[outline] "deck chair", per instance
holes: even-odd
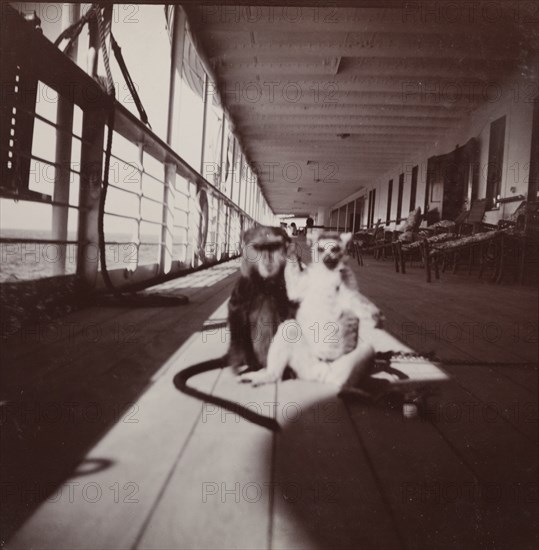
[[[476,199],[472,204],[468,212],[461,214],[464,219],[457,224],[458,232],[459,234],[468,233],[475,233],[480,231],[486,227],[483,221],[487,204],[487,199]]]
[[[436,278],[439,278],[440,264],[443,272],[451,263],[453,274],[457,272],[459,261],[463,255],[467,254],[468,274],[471,274],[474,263],[478,258],[480,278],[488,266],[493,268],[492,281],[499,277],[501,267],[502,249],[502,236],[506,230],[502,226],[500,221],[497,226],[483,222],[486,206],[486,199],[479,199],[473,203],[463,222],[457,228],[457,238],[438,243],[425,239],[422,244],[422,254],[426,272],[427,282],[431,282],[431,269],[434,268]]]
[[[501,283],[509,271],[513,271],[514,278],[522,285],[529,270],[535,282],[539,263],[539,202],[535,202],[523,202],[510,217],[508,220],[502,220],[498,223],[502,229],[500,264],[497,282]]]
[[[373,248],[375,259],[385,259],[388,249],[393,259],[397,260],[395,245],[398,242],[410,242],[415,239],[422,219],[421,208],[417,207],[409,212],[407,217],[395,230],[383,231],[379,235],[377,241]]]
[[[354,255],[356,256],[359,265],[363,265],[362,252],[371,250],[381,229],[382,221],[380,217],[377,221],[375,226],[371,228],[357,232],[353,236]]]
[[[444,271],[451,261],[453,266],[453,272],[456,272],[462,251],[468,253],[468,272],[471,272],[474,259],[474,253],[477,247],[475,242],[481,242],[483,238],[464,240],[464,236],[469,236],[487,230],[497,229],[487,224],[482,221],[486,210],[486,199],[481,199],[473,202],[470,209],[461,213],[454,221],[443,220],[421,230],[421,234],[412,241],[407,243],[395,243],[395,266],[397,272],[405,273],[406,258],[416,258],[422,261],[426,271],[428,281],[431,281],[431,259],[429,255],[435,250],[444,250],[448,253],[441,255],[440,262]],[[438,265],[438,260],[435,265],[437,276],[439,276]],[[460,241],[460,245],[456,245],[456,241]],[[484,269],[484,263],[480,264]]]
[[[463,240],[466,236],[475,235],[482,232],[495,230],[497,227],[483,222],[487,204],[487,199],[478,199],[473,202],[469,210],[461,214],[456,225],[456,234],[461,244],[454,243],[443,248],[447,251],[442,256],[442,270],[445,271],[448,266],[452,264],[452,272],[456,273],[461,263],[467,264],[467,268],[468,274],[471,274],[477,252],[483,252],[485,246],[476,244],[476,242],[483,242],[481,238],[477,239],[467,239]],[[483,263],[480,264],[484,267]]]
[[[424,239],[421,244],[423,261],[425,266],[427,282],[431,282],[431,270],[434,268],[436,278],[439,279],[440,265],[444,271],[447,264],[448,255],[456,255],[463,251],[469,251],[469,262],[468,273],[470,275],[476,252],[479,252],[479,278],[483,275],[484,270],[490,265],[493,267],[493,281],[497,276],[499,268],[501,239],[502,231],[498,229],[479,232],[460,237],[440,243],[435,243],[429,242],[429,239]],[[456,273],[456,265],[454,265],[453,272]]]

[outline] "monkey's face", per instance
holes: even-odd
[[[245,233],[243,238],[244,246],[241,268],[243,276],[249,277],[256,272],[263,279],[270,279],[279,275],[284,271],[284,267],[286,263],[286,248],[290,240],[288,236],[284,230],[276,227],[258,226],[250,229]]]
[[[326,235],[322,234],[314,244],[313,257],[324,264],[328,269],[332,270],[342,263],[347,255],[346,250],[347,244],[350,238],[351,234],[333,235]]]
[[[274,277],[280,274],[284,268],[286,261],[286,256],[284,248],[282,245],[272,245],[254,245],[257,251],[258,263],[258,271],[260,276],[265,279]]]

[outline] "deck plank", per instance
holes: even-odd
[[[202,287],[197,299],[186,306],[165,308],[149,313],[138,309],[125,311],[134,320],[150,314],[154,320],[150,325],[141,320],[136,339],[115,345],[112,341],[98,341],[88,348],[75,363],[62,364],[62,357],[49,357],[49,361],[58,361],[59,368],[43,383],[32,387],[29,380],[5,407],[6,422],[3,427],[2,440],[11,449],[2,462],[2,479],[15,487],[15,494],[7,495],[6,506],[10,513],[3,513],[2,528],[7,535],[59,484],[66,479],[77,465],[115,422],[134,411],[140,394],[152,388],[152,381],[169,359],[192,334],[199,330],[212,311],[228,298],[237,273],[210,287]],[[23,363],[10,365],[11,369],[24,368]],[[41,468],[43,457],[47,458],[48,468]],[[35,486],[40,487],[37,496],[31,488]]]
[[[100,325],[117,317],[118,329],[127,332],[128,327],[133,325],[130,315],[133,309],[117,305],[99,306],[94,305],[73,312],[63,317],[25,327],[3,343],[2,356],[7,365],[24,358],[31,361],[31,355],[52,355],[69,353],[70,348],[77,349],[79,345],[95,336],[90,327]],[[171,296],[180,295],[186,295],[191,302],[196,302],[207,287],[219,280],[223,273],[231,273],[237,268],[237,260],[232,260],[206,271],[196,272],[170,281],[140,293],[146,296],[156,292]],[[142,310],[150,311],[160,308],[138,308]]]
[[[164,307],[124,308],[119,314],[100,323],[94,323],[90,316],[86,323],[86,327],[92,327],[91,336],[83,336],[79,338],[68,338],[61,352],[55,349],[41,352],[37,351],[30,357],[24,357],[19,361],[14,361],[10,366],[11,371],[7,384],[3,390],[8,397],[12,394],[17,395],[22,386],[27,393],[34,390],[38,393],[49,387],[60,393],[66,387],[80,385],[80,377],[90,376],[94,377],[105,369],[109,371],[114,361],[129,356],[159,335],[166,334],[176,326],[187,327],[187,333],[194,328],[189,322],[195,312],[213,296],[219,295],[220,302],[223,288],[228,296],[238,275],[230,275],[211,286],[202,288],[188,305],[175,307]],[[212,311],[208,310],[198,323]]]
[[[475,486],[476,480],[472,473],[463,465],[433,427],[417,419],[403,419],[401,410],[392,410],[379,405],[364,405],[348,397],[346,402],[365,451],[374,467],[386,499],[390,506],[403,540],[403,547],[412,550],[435,550],[459,548],[477,548],[476,521],[473,512],[473,503],[460,498],[457,502],[444,500],[443,495],[437,498],[436,491],[451,486],[464,487]]]
[[[275,485],[272,549],[321,548],[333,549],[382,548],[389,550],[400,548],[400,542],[366,456],[357,439],[342,400],[336,397],[336,390],[330,386],[296,380],[281,382],[278,389],[278,420],[284,427],[276,440]]]
[[[403,548],[416,549],[448,549],[458,547],[473,547],[476,541],[471,503],[461,502],[459,507],[441,502],[434,506],[426,505],[424,488],[434,484],[446,485],[450,483],[475,485],[476,481],[473,475],[461,462],[458,457],[440,436],[436,429],[418,419],[404,419],[401,406],[393,408],[384,402],[368,404],[354,396],[346,395],[345,405],[354,427],[355,433],[372,467],[381,491],[393,518]],[[409,351],[408,346],[382,329],[374,332],[373,345],[376,351]],[[438,387],[442,393],[449,383],[445,382]]]
[[[492,407],[492,397],[487,394],[483,402],[458,383],[452,383],[447,385],[439,399],[430,412],[430,419],[443,438],[466,464],[480,483],[470,499],[473,503],[479,538],[478,548],[506,547],[524,549],[537,548],[539,508],[537,496],[538,454],[537,431],[533,440],[523,436]],[[464,496],[466,487],[461,487]]]
[[[430,346],[439,354],[441,359],[447,361],[456,361],[460,358],[480,362],[512,362],[530,361],[529,350],[515,346],[513,340],[513,324],[511,320],[498,319],[494,322],[484,318],[460,304],[456,307],[450,299],[446,304],[432,302],[427,306],[425,302],[413,296],[402,296],[400,300],[385,308],[386,314],[398,328],[401,337],[408,343],[413,342],[414,346]]]
[[[481,282],[471,277],[449,275],[438,282],[427,284],[419,271],[403,275],[396,273],[389,262],[378,262],[370,258],[362,268],[351,262],[352,268],[358,279],[361,291],[384,311],[389,321],[387,328],[417,350],[436,351],[443,360],[466,362],[472,360],[478,363],[493,362],[517,363],[522,362],[538,362],[538,351],[536,337],[532,335],[532,329],[537,327],[538,317],[537,307],[538,299],[537,289],[514,286],[499,286]]]
[[[513,426],[516,430],[525,435],[533,442],[537,443],[537,428],[538,418],[537,397],[532,397],[525,389],[502,377],[486,366],[451,365],[446,367],[463,388],[483,402],[490,409],[484,414],[496,424],[503,420]]]
[[[525,365],[493,366],[492,369],[500,375],[512,381],[524,389],[536,399],[538,394],[539,378],[538,368],[537,365],[528,364]]]
[[[261,549],[268,548],[271,468],[273,436],[271,431],[247,421],[234,413],[206,403],[197,423],[190,442],[177,464],[137,546],[142,549],[217,549],[224,548]],[[274,416],[275,384],[256,389],[239,384],[231,368],[224,368],[212,394],[239,403],[268,416]],[[205,344],[198,342],[192,346],[192,357],[212,358],[226,349],[219,334],[209,336]]]
[[[45,502],[15,535],[8,545],[9,549],[59,549],[74,550],[131,548],[138,536],[168,480],[171,471],[184,450],[203,409],[200,401],[179,393],[172,383],[173,375],[180,369],[192,363],[192,347],[188,346],[172,358],[155,384],[137,401],[134,414],[117,423],[86,457],[79,468],[80,476],[75,472],[62,487],[61,498],[56,502]],[[198,376],[197,387],[210,393],[219,373],[214,371]],[[95,497],[91,487],[98,487],[103,494],[98,502],[89,502],[82,491],[87,487],[90,500]],[[100,463],[106,461],[103,470],[83,475],[84,468]],[[68,483],[76,483],[73,500],[69,498]]]

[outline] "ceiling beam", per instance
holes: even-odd
[[[400,36],[393,36],[389,34],[375,33],[365,37],[360,33],[354,38],[339,41],[325,40],[322,34],[317,42],[283,41],[251,44],[251,41],[229,43],[225,49],[223,44],[212,42],[208,52],[211,59],[240,59],[253,56],[270,59],[277,54],[280,58],[309,57],[343,57],[396,58],[400,57],[411,58],[420,58],[479,59],[512,60],[518,57],[518,42],[508,40],[505,48],[500,48],[499,40],[481,41],[479,36],[475,35],[463,43],[448,37],[425,35],[408,35],[404,33]]]
[[[454,105],[449,108],[443,104],[425,105],[397,104],[393,105],[383,105],[377,102],[369,105],[356,103],[344,104],[321,104],[305,105],[287,104],[283,105],[269,104],[246,105],[242,104],[231,105],[230,110],[234,115],[245,116],[252,114],[271,117],[277,115],[286,117],[290,115],[311,115],[317,117],[321,115],[336,116],[342,116],[355,115],[359,116],[370,115],[396,115],[400,116],[411,115],[416,116],[420,113],[426,117],[447,116],[464,116],[469,110],[468,106]]]
[[[336,106],[343,105],[385,105],[400,106],[404,105],[421,107],[426,106],[457,106],[465,108],[474,109],[479,102],[498,100],[499,96],[481,98],[475,95],[452,90],[436,89],[431,92],[411,83],[403,92],[380,91],[358,92],[337,92],[333,94],[330,101],[319,101],[310,93],[302,94],[301,90],[294,86],[290,86],[285,93],[272,95],[265,92],[251,96],[237,92],[233,93],[223,92],[224,101],[230,105],[242,105],[251,106],[260,104],[261,106],[274,105],[281,106],[291,105],[295,107],[320,106],[329,110]],[[492,87],[487,90],[492,94],[499,94],[500,89]]]

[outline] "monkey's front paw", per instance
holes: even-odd
[[[276,382],[275,377],[266,370],[261,370],[259,371],[252,372],[247,372],[238,376],[238,382],[243,383],[251,383],[253,387],[254,387],[270,383]]]
[[[385,317],[381,310],[375,310],[372,315],[375,328],[383,328],[385,320]]]

